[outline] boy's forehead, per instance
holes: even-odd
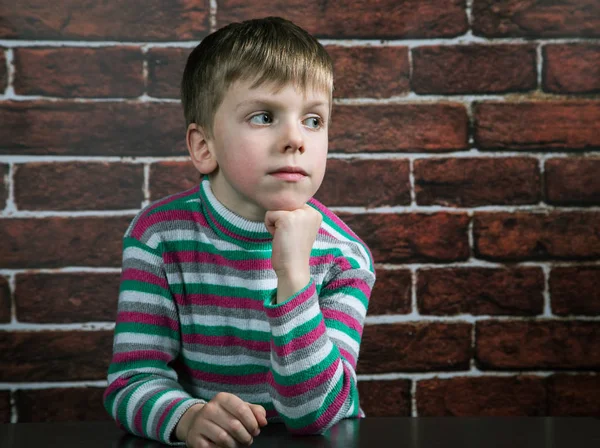
[[[237,100],[246,102],[255,99],[263,99],[270,96],[276,95],[290,88],[294,90],[298,95],[302,95],[303,99],[309,101],[321,100],[323,102],[329,103],[331,98],[331,93],[329,89],[323,88],[314,84],[309,84],[305,86],[300,85],[294,82],[278,83],[280,82],[265,82],[255,86],[255,81],[239,80],[229,86],[228,92],[233,93]]]

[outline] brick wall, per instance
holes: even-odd
[[[369,415],[600,415],[600,109],[600,3],[596,0],[532,1],[492,0],[382,0],[377,2],[294,0],[264,2],[172,0],[130,1],[82,2],[30,0],[0,7],[0,219],[0,422],[107,418],[100,401],[110,354],[117,296],[122,233],[138,209],[150,201],[193,185],[198,180],[185,155],[183,114],[178,100],[178,85],[186,55],[206,33],[232,21],[266,15],[285,15],[318,36],[335,59],[337,85],[328,174],[318,197],[341,214],[374,251],[379,279],[372,297],[358,369],[363,405]]]

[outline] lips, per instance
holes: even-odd
[[[288,167],[283,167],[273,171],[269,174],[283,173],[287,173],[300,174],[306,176],[307,174],[303,169],[299,167],[287,166]]]
[[[288,166],[280,168],[269,173],[272,176],[282,181],[289,182],[297,182],[301,181],[307,177],[307,173],[303,169],[299,167]]]

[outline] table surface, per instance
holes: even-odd
[[[321,436],[293,436],[288,434],[284,426],[280,424],[272,424],[264,428],[259,436],[255,438],[252,448],[270,448],[277,447],[294,448],[323,447],[334,448],[371,448],[384,447],[423,448],[442,447],[531,448],[542,447],[553,448],[600,447],[600,419],[585,417],[465,417],[377,418],[371,417],[358,420],[343,420]],[[71,447],[150,448],[165,446],[155,442],[125,434],[111,422],[76,422],[72,423],[25,423],[0,425],[0,448],[58,447],[65,448]]]

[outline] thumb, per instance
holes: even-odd
[[[262,406],[255,404],[248,403],[250,408],[252,411],[257,421],[261,427],[267,425],[266,412],[266,410]]]

